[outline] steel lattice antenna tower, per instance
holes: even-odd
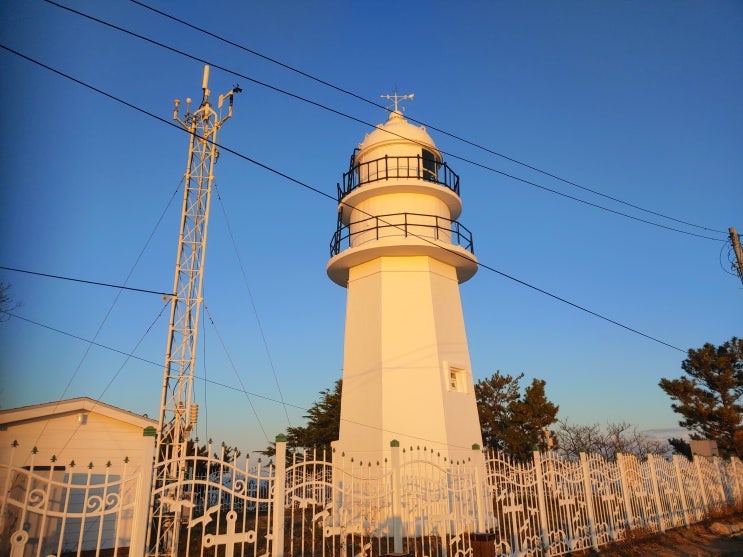
[[[186,99],[186,114],[182,120],[178,114],[180,101],[176,99],[173,116],[189,133],[190,141],[174,283],[175,295],[172,299],[163,382],[153,481],[149,543],[151,547],[150,556],[176,556],[182,509],[186,503],[182,483],[184,479],[186,447],[197,419],[198,407],[192,400],[194,368],[202,297],[203,277],[213,170],[218,155],[216,139],[217,130],[232,116],[233,95],[242,91],[237,87],[219,97],[218,108],[222,107],[225,100],[230,100],[227,114],[221,119],[210,103],[208,86],[209,66],[205,66],[202,85],[203,97],[199,108],[192,113],[190,109],[191,99]]]

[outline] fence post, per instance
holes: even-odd
[[[400,445],[398,440],[394,440],[390,441],[391,453],[392,481],[392,509],[393,515],[392,519],[393,541],[394,544],[393,549],[395,553],[402,553],[402,517],[401,492],[400,459]]]
[[[475,454],[473,460],[475,478],[477,525],[478,532],[482,533],[486,531],[486,518],[488,506],[485,497],[485,480],[483,478],[483,473],[485,470],[485,460],[479,444],[473,444],[472,449]]]
[[[659,492],[656,468],[655,470],[654,455],[649,453],[647,456],[647,460],[650,471],[652,486],[659,528],[661,532],[665,532],[664,523],[663,525],[662,509]]]
[[[743,475],[741,475],[741,461],[736,457],[731,457],[731,464],[733,461],[736,463],[735,470],[735,478],[736,484],[738,488],[738,497],[736,502],[739,505],[743,504]]]
[[[616,453],[616,457],[620,474],[620,482],[623,498],[627,523],[627,527],[631,529],[635,524],[634,516],[632,511],[631,500],[631,488],[628,482],[625,465],[624,456],[622,453]]]
[[[598,551],[598,542],[596,532],[596,526],[593,496],[590,474],[590,468],[587,456],[585,452],[581,450],[580,457],[583,473],[583,480],[588,521],[589,530],[592,546],[596,550]]]
[[[274,478],[274,489],[272,505],[273,509],[272,540],[272,557],[283,557],[284,553],[284,527],[285,505],[286,475],[286,436],[282,434],[276,435],[276,444]]]
[[[135,498],[135,506],[132,518],[132,531],[130,543],[130,555],[139,557],[144,555],[147,548],[147,538],[150,498],[153,487],[153,467],[150,463],[154,462],[155,452],[156,431],[154,427],[143,428],[142,447],[142,459],[139,466],[140,472],[137,484],[137,494]]]
[[[717,473],[717,491],[719,495],[719,499],[720,505],[724,505],[727,501],[725,490],[725,484],[721,467],[721,463],[722,461],[719,456],[713,456],[712,458],[715,465],[715,469]]]
[[[702,499],[703,507],[702,514],[706,514],[709,510],[709,506],[706,493],[706,488],[701,471],[700,467],[700,463],[698,455],[693,454],[693,460],[697,474],[697,477],[699,485],[699,491],[701,495]]]
[[[541,453],[536,449],[533,454],[538,501],[540,532],[541,539],[545,554],[549,554],[548,548],[550,547],[548,525],[546,510],[546,503],[544,490],[543,473],[541,459]]]
[[[731,479],[733,483],[734,504],[740,505],[743,501],[740,482],[738,477],[739,473],[736,469],[736,461],[739,460],[735,457],[730,457]]]
[[[684,522],[684,525],[688,527],[689,525],[688,515],[689,511],[688,505],[683,484],[683,480],[681,475],[679,461],[679,455],[675,454],[672,457],[673,462],[680,496],[682,505],[682,514]]]
[[[723,460],[721,465],[724,469],[724,473],[726,485],[726,492],[728,495],[728,503],[734,506],[738,498],[737,495],[737,481],[734,475],[735,470],[732,457],[728,457],[727,461]]]
[[[6,496],[0,499],[0,532],[5,531],[6,515],[6,506],[10,489],[10,484],[11,472],[15,463],[15,454],[18,444],[17,440],[14,440],[11,445],[11,451],[10,449],[8,460],[0,463],[6,466],[6,472],[3,485],[3,488]]]

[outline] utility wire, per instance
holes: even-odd
[[[723,244],[720,251],[719,256],[719,261],[720,265],[724,272],[733,276],[737,277],[738,274],[730,270],[734,268],[733,258],[734,260],[733,251],[733,246],[730,244]],[[723,264],[723,253],[726,247],[728,250],[727,255],[729,267],[731,268],[727,269]]]
[[[129,359],[134,359],[161,368],[164,364],[138,356],[130,352],[126,352],[116,348],[103,344],[94,341],[63,330],[19,315],[13,312],[4,310],[0,310],[0,312],[8,316],[51,331],[118,354],[125,356]],[[231,386],[205,377],[194,375],[194,377],[208,383],[229,389],[245,393],[250,396],[305,411],[308,408],[287,402],[280,401],[267,396],[248,391],[243,388]]]
[[[122,290],[132,291],[152,294],[156,294],[168,297],[173,297],[175,294],[151,290],[128,287],[124,285],[120,285],[87,280],[76,278],[50,274],[15,268],[4,266],[0,266],[0,269],[16,272],[39,276],[63,280],[94,285],[115,288]]]
[[[205,313],[202,313],[202,353],[203,363],[202,365],[204,372],[204,427],[207,439],[209,438],[208,417],[207,386],[207,363],[206,348],[207,344],[206,339],[206,318]]]
[[[580,189],[646,213],[661,217],[682,224],[707,231],[724,234],[725,231],[715,229],[695,224],[679,219],[633,204],[584,186],[519,160],[422,121],[409,117],[409,120],[425,127],[508,161]],[[136,0],[130,0],[130,2],[220,41],[256,56],[351,97],[383,110],[390,111],[388,107],[294,67],[202,28]]]
[[[119,367],[117,371],[113,374],[104,388],[95,400],[99,404],[102,398],[120,374],[130,359],[134,358],[133,353],[135,352],[152,329],[155,324],[161,317],[168,306],[170,302],[166,302],[132,349],[127,353],[122,352],[126,357]],[[78,424],[72,432],[68,436],[65,442],[59,450],[60,454],[64,450],[83,424]],[[40,438],[44,430],[38,435],[35,445],[37,445]]]
[[[268,444],[270,444],[269,438],[264,428],[261,420],[245,387],[241,377],[221,335],[206,304],[204,304],[204,308],[220,342],[234,372],[249,404],[256,420]]]
[[[130,269],[124,281],[124,286],[129,281],[161,223],[176,194],[184,179],[181,180],[165,206],[133,264]],[[63,399],[74,381],[82,366],[89,354],[93,344],[89,343],[80,358],[67,383],[59,397],[57,404]],[[116,294],[94,335],[92,340],[96,341],[104,327],[120,298],[123,291],[129,287],[124,287],[118,289]],[[46,430],[48,422],[46,422],[39,433],[34,444],[36,444]],[[105,391],[97,398],[98,402],[105,392]],[[77,279],[74,281],[84,282]],[[72,435],[78,430],[76,428]],[[149,331],[153,325],[150,325]],[[56,411],[57,406],[53,409]],[[122,366],[119,371],[124,368]]]
[[[196,375],[193,377],[207,383],[244,394],[252,406],[251,398],[255,398],[301,410],[307,414],[310,409],[303,406],[286,402],[271,397],[248,391],[237,373],[240,388]],[[136,359],[160,367],[162,364],[136,356],[132,353],[123,351],[89,340],[59,329],[22,317],[11,312],[0,310],[0,312],[21,320],[81,341],[127,356],[127,359]],[[343,418],[341,421],[358,425],[374,430],[400,435],[403,433]],[[409,437],[424,442],[438,443],[437,441],[420,437],[416,437],[404,434]],[[260,420],[256,417],[266,439],[269,444],[268,438]],[[159,319],[167,304],[163,309],[153,323]],[[471,448],[455,445],[448,445],[459,448]],[[135,347],[139,346],[141,339]],[[106,389],[111,385],[112,379]],[[150,331],[151,325],[146,334]]]
[[[232,229],[218,186],[215,181],[214,185],[220,207],[222,211],[233,248],[241,273],[243,280],[262,340],[273,376],[280,397],[283,403],[284,397],[278,379],[275,367],[262,324],[248,280],[242,260],[240,256]],[[288,425],[291,427],[291,420],[285,407],[284,410]]]
[[[147,363],[160,367],[162,367],[163,364],[137,356],[133,354],[126,352],[120,350],[68,332],[36,321],[19,315],[13,312],[2,310],[0,310],[4,314],[8,316],[46,329],[95,346],[101,348]]]
[[[245,80],[312,105],[340,116],[372,128],[376,128],[376,125],[327,106],[253,78],[215,63],[206,60],[137,33],[50,0],[43,1],[90,20],[101,24],[198,62],[208,65]],[[513,180],[574,201],[621,216],[656,227],[714,241],[725,241],[719,239],[685,231],[680,229],[660,224],[596,204],[516,176],[470,159],[442,150],[438,150],[443,154],[453,158]],[[390,134],[410,140],[410,139],[386,130]],[[706,230],[713,230],[701,226]]]
[[[575,308],[651,340],[681,352],[687,353],[682,349],[604,316],[549,292],[482,263],[479,266],[522,285],[565,303]],[[253,159],[228,147],[214,143],[219,148],[279,176],[342,205],[355,209],[371,217],[375,216],[346,203],[338,200],[333,196],[325,192]],[[111,94],[102,91],[96,88],[15,51],[1,44],[0,47],[64,77],[72,80],[111,99],[121,103],[158,120],[180,131],[185,131],[175,124],[123,100]],[[464,258],[459,252],[445,248],[429,240],[413,234],[408,234],[430,242],[430,243]],[[391,226],[400,226],[386,223]]]

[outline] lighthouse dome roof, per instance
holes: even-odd
[[[399,111],[395,110],[390,112],[389,118],[386,123],[377,125],[375,130],[365,136],[364,140],[359,145],[359,149],[363,151],[371,147],[376,147],[383,144],[400,143],[412,143],[422,145],[436,150],[435,144],[423,126],[416,126],[408,122]]]

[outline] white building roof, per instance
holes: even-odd
[[[77,398],[59,401],[26,406],[0,411],[0,426],[7,426],[23,422],[43,420],[51,417],[75,413],[92,412],[135,426],[143,428],[150,427],[157,427],[157,420],[141,415],[86,397]]]

